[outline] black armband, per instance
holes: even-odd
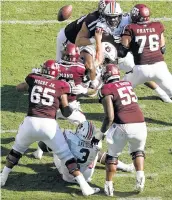
[[[163,45],[160,49],[162,54],[165,54],[166,48],[165,44],[164,47]]]
[[[68,106],[64,107],[62,107],[61,110],[62,114],[64,117],[68,117],[72,114],[73,110]]]
[[[126,47],[121,44],[119,44],[119,46],[117,50],[118,54],[119,55],[117,56],[122,58],[126,56],[129,50],[130,49]]]

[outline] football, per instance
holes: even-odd
[[[57,17],[58,21],[64,21],[68,19],[69,19],[70,15],[71,17],[72,11],[72,5],[68,5],[64,6],[61,8],[60,9],[58,12]]]

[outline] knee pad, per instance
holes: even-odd
[[[68,169],[70,174],[71,174],[75,171],[77,171],[81,168],[80,167],[75,158],[73,158],[67,161],[66,162],[65,164]]]
[[[17,165],[19,160],[22,156],[22,154],[21,153],[16,151],[13,149],[12,149],[6,158],[7,161],[14,165]]]
[[[108,164],[112,164],[117,165],[118,163],[118,157],[114,157],[107,154],[106,157],[105,163]]]
[[[145,155],[144,151],[135,151],[137,152],[133,152],[131,153],[132,159],[133,160],[135,160],[137,156],[138,157],[144,157],[145,159]]]
[[[38,145],[43,152],[51,152],[53,150],[49,148],[44,142],[40,141],[39,141]]]

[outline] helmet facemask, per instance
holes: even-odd
[[[122,15],[111,16],[105,15],[105,17],[106,23],[111,27],[109,28],[114,28],[118,27],[119,23],[120,24],[122,17]]]

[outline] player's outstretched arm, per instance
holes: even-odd
[[[78,34],[76,38],[75,44],[77,44],[75,45],[79,47],[84,46],[90,45],[94,43],[95,43],[95,39],[93,38],[90,39],[89,36],[89,31],[85,23],[86,22],[84,22],[81,29]]]

